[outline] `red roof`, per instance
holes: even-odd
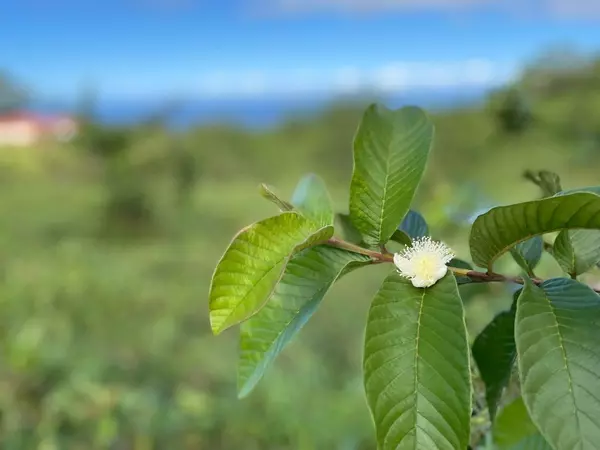
[[[32,112],[22,111],[18,111],[5,114],[0,114],[0,122],[27,121],[35,122],[39,124],[51,124],[61,120],[73,120],[73,118],[67,115],[61,114],[46,115]]]

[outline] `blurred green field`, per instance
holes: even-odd
[[[268,182],[288,197],[299,177],[314,171],[326,180],[339,211],[347,211],[347,193],[352,167],[351,142],[361,111],[352,105],[335,105],[314,118],[288,121],[272,131],[249,131],[224,126],[199,128],[176,134],[148,125],[122,131],[128,143],[116,157],[78,140],[75,144],[31,149],[0,149],[0,448],[8,450],[53,449],[374,450],[372,429],[362,390],[360,369],[363,327],[368,304],[389,267],[369,267],[336,284],[319,311],[248,399],[238,401],[235,388],[236,331],[213,337],[209,329],[207,299],[209,279],[217,261],[237,229],[278,211],[258,195],[258,182]],[[537,188],[522,178],[524,169],[553,170],[562,175],[564,188],[599,184],[600,180],[600,70],[596,64],[571,77],[571,89],[554,90],[552,82],[532,89],[526,76],[521,84],[531,100],[532,121],[521,131],[506,129],[498,118],[504,93],[495,93],[483,107],[437,112],[433,116],[437,131],[435,150],[415,203],[437,237],[445,239],[462,258],[469,260],[465,217],[486,206],[536,198]],[[474,334],[510,302],[510,292],[500,285],[464,287],[469,327]],[[558,266],[545,254],[539,275],[558,274]],[[501,260],[504,272],[518,274],[519,268],[508,258]],[[501,296],[493,305],[487,300],[490,288]],[[590,75],[598,84],[583,83],[581,73]],[[552,80],[567,76],[560,72]]]

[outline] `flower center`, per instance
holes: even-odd
[[[420,256],[415,257],[414,266],[414,270],[417,277],[424,279],[430,279],[434,278],[436,273],[440,266],[440,262],[439,258],[435,255],[430,254],[418,255]]]

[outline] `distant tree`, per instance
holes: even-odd
[[[28,96],[23,86],[18,83],[7,73],[0,69],[0,113],[7,113],[18,109],[24,106],[28,99]]]
[[[531,123],[533,118],[531,109],[528,104],[522,92],[512,88],[501,94],[501,99],[498,100],[494,108],[494,112],[499,125],[502,130],[507,133],[520,133],[526,130]]]

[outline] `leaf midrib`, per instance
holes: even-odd
[[[285,256],[280,259],[266,272],[254,283],[251,286],[246,293],[234,307],[230,309],[230,313],[225,316],[225,320],[229,319],[230,316],[239,309],[241,305],[245,302],[247,298],[263,280],[277,268],[285,259],[289,259],[289,256]],[[263,306],[270,299],[277,285],[276,281],[270,292],[263,303]],[[279,278],[280,279],[284,271],[285,265],[284,263],[284,267],[280,270],[281,274]]]
[[[238,311],[238,310],[247,298],[264,279],[279,266],[282,262],[289,261],[293,255],[297,253],[298,249],[307,244],[313,237],[318,235],[324,231],[329,226],[325,226],[310,234],[303,240],[296,245],[294,247],[289,255],[285,255],[281,258],[266,272],[254,283],[251,286],[246,293],[234,307],[230,309],[229,314],[225,315],[222,323],[226,323],[233,314]],[[278,282],[282,277],[287,263],[284,263],[280,271],[279,277],[275,280],[269,293],[256,311],[247,318],[246,320],[260,311],[260,310],[272,296],[277,286]],[[318,241],[313,244],[318,246]]]
[[[417,319],[416,339],[415,346],[415,352],[414,365],[415,369],[414,382],[414,390],[413,394],[415,398],[415,407],[414,424],[415,434],[414,449],[418,450],[418,440],[416,432],[419,429],[418,424],[419,411],[418,407],[419,403],[419,394],[418,390],[419,382],[419,346],[422,322],[421,324],[425,296],[427,289],[423,289],[421,296],[420,304]]]
[[[556,312],[551,300],[544,290],[542,290],[544,297],[548,304],[549,308],[554,320],[554,323],[559,341],[559,346],[561,350],[561,354],[566,372],[568,377],[569,393],[574,405],[574,409],[576,425],[580,435],[581,435],[581,426],[579,416],[579,409],[577,406],[577,402],[573,390],[573,383],[571,371],[569,365],[565,347],[563,342],[564,340]]]
[[[394,141],[393,137],[393,133],[394,127],[392,123],[392,135],[390,141],[386,146],[387,151],[385,173],[384,183],[383,187],[382,198],[381,211],[379,215],[379,224],[377,232],[377,237],[378,243],[382,244],[382,230],[384,218],[387,199],[388,181],[390,174],[390,162],[392,154],[393,153],[391,148]]]

